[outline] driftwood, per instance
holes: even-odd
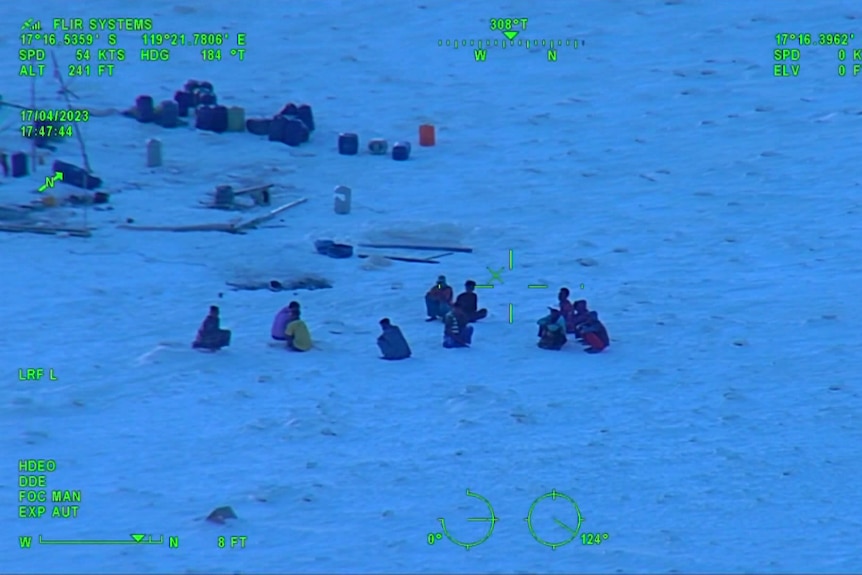
[[[463,253],[472,253],[472,248],[461,247],[431,246],[406,245],[396,244],[367,244],[363,243],[358,245],[361,247],[387,249],[405,249],[425,251],[441,251]]]
[[[238,234],[242,234],[275,217],[287,210],[303,203],[307,201],[307,198],[303,198],[279,207],[262,216],[257,217],[244,222],[238,220],[227,223],[219,223],[179,226],[143,226],[124,224],[117,226],[121,229],[141,231],[184,232],[199,232],[212,231]]]
[[[234,192],[234,196],[245,195],[249,195],[270,190],[275,184],[265,184],[239,190]]]
[[[206,224],[182,226],[141,226],[125,224],[119,225],[118,228],[122,229],[138,231],[151,231],[174,232],[192,232],[215,231],[231,233],[243,233],[237,229],[236,224],[228,223],[215,223],[211,224]]]
[[[431,260],[436,260],[443,257],[449,256],[455,254],[452,252],[446,252],[439,254],[438,254],[424,259]]]
[[[413,263],[439,264],[440,262],[433,259],[411,258],[413,257],[384,255],[358,254],[357,257],[363,259],[375,256],[394,261],[408,262]]]
[[[238,224],[236,226],[236,230],[246,230],[257,226],[276,217],[285,211],[306,202],[308,198],[303,198],[281,206],[272,210],[266,214]]]
[[[27,225],[21,224],[17,225],[13,224],[0,225],[0,232],[21,233],[34,233],[46,235],[65,234],[76,237],[90,237],[91,233],[89,229],[60,227],[54,226],[42,226],[29,224]]]

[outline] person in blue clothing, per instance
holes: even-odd
[[[382,333],[377,340],[377,344],[381,351],[382,355],[382,359],[391,360],[401,360],[411,357],[411,350],[399,327],[392,324],[389,318],[384,318],[379,321],[382,329]]]
[[[455,348],[470,347],[472,342],[473,326],[469,325],[469,318],[465,312],[457,302],[452,307],[451,311],[447,313],[444,319],[444,333],[443,346],[446,348]]]
[[[231,335],[231,331],[222,329],[220,325],[220,309],[216,306],[210,306],[209,313],[202,323],[193,342],[192,347],[196,349],[203,349],[213,351],[217,351],[230,345]]]
[[[538,345],[541,349],[556,350],[561,350],[567,341],[566,330],[566,322],[559,309],[549,308],[550,312],[548,315],[538,320],[540,338]]]

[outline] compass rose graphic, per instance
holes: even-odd
[[[485,497],[473,492],[468,488],[466,491],[466,495],[477,499],[481,501],[487,506],[489,513],[489,517],[478,517],[468,518],[467,521],[474,522],[487,522],[489,525],[487,533],[479,539],[473,542],[464,542],[457,539],[449,532],[444,518],[437,519],[440,522],[443,533],[451,542],[468,550],[481,544],[488,540],[493,533],[496,522],[500,520],[495,514],[492,505]]]
[[[577,536],[584,519],[576,502],[567,495],[554,490],[537,498],[532,504],[527,516],[524,520],[527,524],[531,534],[538,543],[555,549],[572,542]],[[555,527],[555,531],[559,533],[556,541],[549,541],[540,537],[535,530],[535,522],[539,520],[537,509],[541,503],[543,507],[553,508],[552,522]],[[553,505],[548,506],[548,499]]]

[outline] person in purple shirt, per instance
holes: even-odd
[[[271,330],[272,339],[279,341],[286,341],[286,337],[285,333],[287,325],[292,321],[298,317],[300,309],[300,304],[293,300],[289,305],[281,309],[277,314],[274,319]]]

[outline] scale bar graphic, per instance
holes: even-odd
[[[147,535],[141,534],[130,534],[131,539],[109,540],[88,540],[84,539],[78,540],[67,540],[45,539],[41,534],[39,537],[39,543],[45,545],[150,545],[148,544],[159,545],[164,544],[164,535],[161,535],[158,540],[154,540],[151,535],[147,540]]]

